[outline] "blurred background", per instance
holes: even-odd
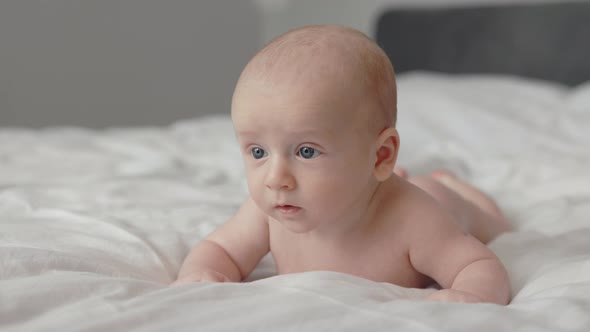
[[[254,53],[273,37],[292,28],[308,24],[340,24],[354,27],[374,37],[377,16],[386,8],[498,5],[539,2],[562,2],[558,0],[311,0],[211,0],[207,1],[167,0],[1,0],[0,5],[0,127],[84,126],[93,128],[166,125],[179,120],[210,114],[229,114],[233,88],[242,68]]]

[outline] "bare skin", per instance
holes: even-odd
[[[176,284],[202,281],[211,282],[242,281],[249,275],[264,255],[271,252],[279,274],[324,270],[347,273],[379,282],[387,282],[406,287],[426,287],[434,281],[442,287],[428,298],[436,301],[508,303],[510,298],[507,274],[499,260],[484,244],[509,229],[508,223],[490,197],[447,172],[439,172],[427,177],[408,178],[406,170],[394,168],[400,143],[398,131],[393,127],[395,116],[388,116],[382,108],[385,103],[373,100],[374,95],[359,87],[358,62],[366,57],[348,56],[369,48],[375,48],[374,54],[380,54],[377,46],[352,30],[327,26],[298,31],[285,37],[287,46],[292,38],[306,38],[304,42],[296,41],[287,54],[291,57],[283,63],[270,45],[272,57],[267,59],[264,52],[256,56],[245,69],[238,83],[232,105],[232,120],[245,162],[250,195],[236,214],[192,249],[182,266]],[[304,63],[294,71],[292,62]],[[329,47],[322,47],[324,40],[329,40]],[[313,42],[318,39],[323,41],[316,46]]]
[[[502,233],[511,231],[510,224],[494,200],[483,192],[469,184],[459,179],[453,173],[443,170],[435,171],[429,176],[409,177],[409,173],[406,169],[399,167],[395,167],[393,172],[397,175],[409,181],[429,194],[434,198],[455,217],[456,222],[467,232],[471,234],[483,243],[486,244]]]

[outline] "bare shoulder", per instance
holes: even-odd
[[[256,204],[250,196],[248,196],[237,212],[232,219],[237,219],[240,223],[259,224],[268,227],[268,217]]]
[[[444,243],[446,241],[464,238],[467,234],[461,228],[453,215],[446,209],[434,198],[424,191],[408,181],[404,181],[397,202],[401,208],[399,214],[403,217],[404,232],[408,239],[412,248],[421,248],[430,244]]]
[[[266,214],[261,210],[258,207],[252,199],[248,197],[237,211],[226,223],[222,225],[208,236],[206,239],[217,243],[228,251],[238,255],[247,252],[266,253],[269,249],[269,241],[268,218]]]
[[[435,199],[425,192],[411,183],[403,179],[399,178],[391,181],[380,205],[387,219],[395,221],[395,226],[398,231],[403,231],[406,237],[410,237],[419,236],[428,226],[428,229],[435,229],[441,227],[447,227],[452,220],[446,216],[447,212],[443,208]]]
[[[252,229],[253,226],[255,230],[256,229],[263,228],[268,228],[268,217],[255,203],[250,196],[248,196],[234,215],[223,225],[218,229],[221,230],[227,228]],[[216,234],[214,232],[212,235]]]
[[[399,204],[403,205],[404,227],[404,233],[408,243],[410,264],[419,272],[431,277],[444,287],[449,287],[457,273],[468,264],[479,259],[487,259],[496,257],[485,245],[462,229],[454,216],[427,193],[407,181],[406,187],[399,198]]]
[[[459,226],[452,215],[432,197],[424,191],[408,181],[398,178],[390,186],[380,205],[382,210],[380,220],[384,220],[383,230],[391,236],[395,236],[399,244],[403,244],[407,249],[409,254],[413,253],[415,257],[420,257],[437,251],[442,246],[452,243],[462,243],[465,238],[469,236]]]

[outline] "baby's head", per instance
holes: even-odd
[[[390,177],[397,154],[399,139],[395,129],[396,113],[396,89],[393,68],[387,56],[370,38],[353,29],[337,26],[310,26],[290,31],[276,38],[255,55],[242,72],[237,84],[232,101],[232,117],[238,140],[245,158],[251,196],[262,209],[279,220],[300,219],[305,211],[310,223],[297,223],[293,230],[308,231],[313,223],[321,219],[336,219],[353,207],[362,212],[362,204],[367,204],[378,183]],[[294,206],[301,209],[288,209]]]
[[[356,112],[371,125],[371,129],[379,131],[387,127],[395,127],[397,98],[393,67],[384,51],[371,39],[357,30],[340,26],[308,26],[290,31],[274,39],[257,53],[245,67],[239,79],[234,96],[234,103],[244,88],[254,85],[270,93],[287,92],[301,98],[328,97],[345,99],[350,106],[348,111]],[[341,116],[341,113],[333,115]]]

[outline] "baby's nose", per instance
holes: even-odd
[[[266,187],[273,190],[292,190],[295,186],[295,180],[293,175],[290,171],[288,167],[285,162],[275,162],[271,166],[269,171],[266,177],[265,182]]]

